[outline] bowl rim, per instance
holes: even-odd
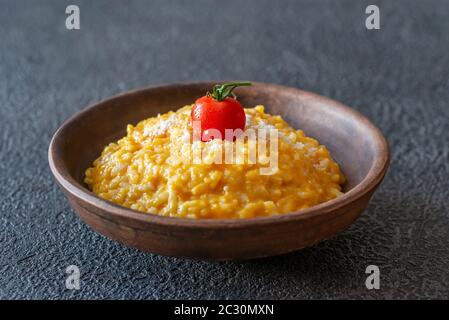
[[[376,144],[375,148],[379,151],[380,157],[375,158],[371,167],[363,180],[346,193],[332,200],[301,210],[282,214],[244,219],[240,218],[216,219],[198,219],[162,216],[154,213],[148,213],[142,212],[116,204],[108,200],[99,197],[86,188],[81,186],[68,172],[61,159],[56,156],[56,146],[60,143],[61,135],[73,123],[78,119],[100,105],[110,103],[119,98],[125,98],[142,92],[180,87],[203,86],[209,86],[226,81],[220,80],[218,81],[204,81],[182,82],[154,85],[127,91],[99,101],[89,105],[71,116],[61,124],[52,137],[48,150],[48,158],[50,169],[58,183],[64,190],[76,198],[117,217],[134,220],[142,223],[194,228],[235,228],[264,225],[268,224],[295,221],[306,219],[327,214],[356,201],[375,189],[385,176],[390,160],[390,150],[388,142],[380,130],[367,118],[359,112],[337,101],[302,89],[276,84],[252,81],[253,85],[275,88],[292,93],[298,93],[311,99],[318,100],[333,107],[339,112],[348,114],[367,127],[375,139]]]

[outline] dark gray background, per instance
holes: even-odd
[[[197,1],[10,1],[0,1],[0,212],[0,298],[274,298],[278,299],[321,298],[449,298],[449,179],[449,79],[449,1]],[[162,83],[208,79],[245,79],[283,84],[310,90],[343,102],[359,110],[381,128],[391,144],[392,160],[390,171],[364,215],[341,235],[310,248],[283,256],[239,263],[192,261],[152,255],[124,247],[93,232],[77,218],[52,178],[47,162],[47,148],[52,134],[65,119],[88,104],[129,89]],[[381,7],[381,31],[365,30],[365,7],[374,2]],[[65,268],[72,263],[80,267],[82,275],[81,291],[65,290]],[[65,6],[78,3],[81,10],[81,31],[65,30]],[[365,268],[371,264],[379,265],[381,272],[381,290],[370,291],[365,288]]]

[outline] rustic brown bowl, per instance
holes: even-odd
[[[239,100],[246,106],[264,104],[268,113],[280,115],[293,127],[303,129],[307,135],[316,138],[330,149],[331,153],[348,178],[344,196],[302,211],[276,216],[247,219],[194,220],[183,218],[173,218],[143,213],[126,208],[100,198],[88,190],[83,181],[84,172],[98,156],[105,145],[125,135],[127,124],[135,124],[144,119],[191,103],[211,89],[214,82],[163,85],[125,93],[86,108],[69,119],[55,133],[49,148],[49,161],[51,170],[78,215],[95,230],[104,235],[129,246],[163,255],[204,259],[247,259],[282,254],[303,248],[333,236],[350,225],[367,206],[371,196],[382,180],[389,164],[389,150],[387,142],[380,131],[366,118],[359,113],[335,101],[297,89],[272,84],[256,83],[251,87],[243,87],[236,90]]]

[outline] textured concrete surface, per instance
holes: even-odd
[[[0,298],[273,298],[280,299],[315,298],[449,298],[449,40],[449,3],[445,1],[172,1],[42,1],[8,0],[0,3]],[[125,90],[155,84],[180,81],[236,78],[278,83],[303,88],[337,99],[358,109],[380,127],[392,145],[392,165],[386,179],[362,217],[341,235],[308,249],[284,256],[240,263],[191,261],[153,255],[127,248],[96,234],[77,218],[51,177],[47,162],[47,149],[51,136],[64,119],[88,104]],[[364,26],[365,7],[373,2],[381,7],[381,31],[367,31]],[[81,31],[65,30],[65,7],[72,3],[81,6]],[[65,290],[65,268],[72,264],[79,266],[82,274],[80,291]],[[379,265],[381,273],[381,290],[370,291],[365,288],[365,268],[371,264]]]

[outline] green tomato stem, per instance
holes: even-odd
[[[232,91],[237,87],[242,86],[249,86],[253,83],[245,81],[247,82],[239,82],[227,83],[220,85],[216,85],[213,87],[213,91],[211,95],[215,100],[220,101],[221,101],[228,97],[233,95]]]

